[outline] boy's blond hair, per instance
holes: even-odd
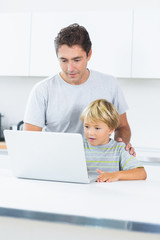
[[[104,99],[97,99],[89,104],[83,111],[81,115],[81,119],[84,124],[84,120],[86,117],[89,121],[94,122],[99,121],[99,120],[105,123],[111,130],[116,129],[119,125],[119,115],[116,109],[113,104]]]

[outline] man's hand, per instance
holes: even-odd
[[[126,148],[125,148],[127,152],[128,150],[130,154],[134,156],[136,156],[136,153],[134,149],[131,144],[132,143],[128,143],[126,144]],[[123,142],[122,138],[117,138],[118,143],[119,142]]]
[[[27,123],[24,122],[23,129],[23,130],[28,131],[42,131],[42,128],[35,125],[34,125]]]
[[[118,172],[104,172],[98,169],[97,168],[97,172],[100,174],[97,178],[97,182],[109,182],[118,181],[119,179]]]

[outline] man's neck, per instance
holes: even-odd
[[[63,72],[60,72],[60,75],[63,80],[68,83],[72,85],[80,85],[84,83],[88,80],[90,73],[89,69],[86,69],[85,73],[81,79],[80,78],[78,82],[78,80],[76,81],[72,80],[74,81],[71,81],[65,78],[65,75],[64,77]]]

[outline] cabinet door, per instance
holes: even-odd
[[[93,12],[71,12],[63,13],[65,12],[54,13],[56,12],[48,13],[34,13],[32,17],[32,27],[31,54],[31,75],[48,76],[56,73],[60,70],[54,48],[54,39],[57,35],[61,28],[65,27],[73,23],[78,23],[86,27],[90,35],[92,43],[92,51],[93,49],[92,57],[89,63],[89,68],[90,68],[120,77],[131,77],[131,59],[132,25],[132,11],[128,10],[123,11],[115,11]]]
[[[28,75],[29,71],[29,59],[30,55],[29,51],[30,37],[30,14],[19,13],[9,14],[0,14],[0,30],[1,34],[0,41],[0,75],[6,75],[10,76],[13,75],[17,76],[24,75]]]
[[[154,10],[150,9],[152,10],[135,10],[134,13],[134,27],[133,34],[134,32],[133,39],[133,60],[132,73],[132,77],[137,78],[160,78],[160,9]]]

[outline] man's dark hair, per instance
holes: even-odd
[[[91,49],[92,44],[90,39],[89,34],[85,28],[76,23],[73,24],[68,26],[68,27],[61,29],[61,30],[58,34],[54,41],[56,52],[57,55],[59,47],[65,44],[70,47],[74,46],[72,45],[77,45],[81,46],[81,47],[86,53],[88,57],[89,52]]]

